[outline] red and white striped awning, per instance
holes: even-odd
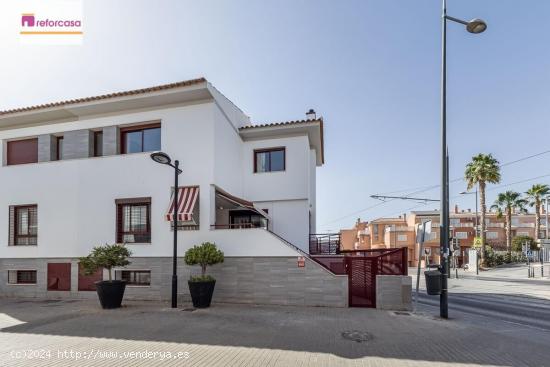
[[[177,221],[188,222],[193,220],[193,213],[199,194],[199,187],[178,187]],[[173,192],[170,201],[170,205],[166,215],[166,221],[173,221],[174,207],[174,194]]]

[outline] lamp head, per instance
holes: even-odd
[[[171,163],[171,159],[166,153],[162,152],[155,152],[150,155],[151,159],[156,162],[160,164],[164,164],[167,165]]]
[[[469,21],[466,26],[467,31],[474,34],[478,34],[483,32],[487,29],[487,25],[484,20],[478,19],[477,18]]]

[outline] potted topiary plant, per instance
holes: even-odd
[[[101,281],[95,282],[97,292],[101,306],[105,309],[120,308],[125,289],[126,282],[122,280],[113,280],[112,275],[112,267],[123,267],[131,264],[127,257],[131,257],[131,252],[122,244],[107,245],[94,247],[90,254],[85,257],[81,257],[79,260],[85,275],[89,275],[93,274],[99,269],[107,269],[109,278],[107,281]]]
[[[211,301],[216,281],[212,276],[206,274],[206,270],[207,266],[224,262],[224,255],[222,251],[218,250],[215,244],[208,242],[204,242],[199,246],[195,246],[186,251],[184,260],[187,265],[201,265],[201,276],[192,276],[188,282],[190,292],[194,308],[205,308],[210,306]]]

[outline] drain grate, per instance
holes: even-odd
[[[409,316],[411,315],[411,313],[406,311],[394,311],[393,313],[396,315],[400,315]]]
[[[349,331],[345,331],[341,333],[342,337],[347,340],[350,340],[359,343],[367,342],[373,339],[373,335],[367,332],[355,330],[351,330]]]
[[[188,312],[192,312],[196,310],[195,308],[183,308],[182,311]]]

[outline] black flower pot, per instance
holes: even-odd
[[[96,288],[100,303],[103,309],[109,309],[120,308],[126,285],[126,281],[120,280],[113,280],[111,281],[101,281],[95,282]]]
[[[206,308],[210,306],[211,301],[216,281],[215,280],[207,281],[193,281],[189,280],[188,283],[193,305],[196,308]]]

